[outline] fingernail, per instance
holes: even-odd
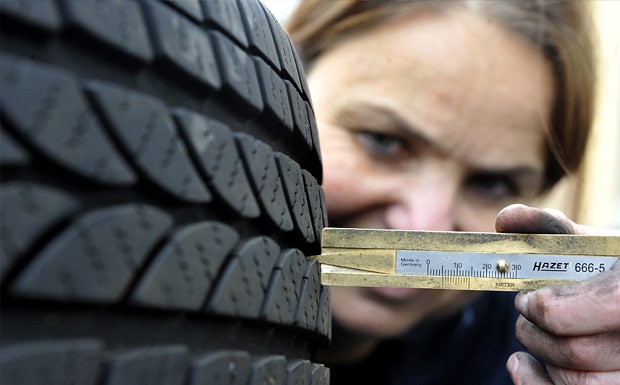
[[[516,296],[515,301],[515,305],[517,309],[523,316],[527,317],[528,313],[528,304],[530,293],[531,292],[521,292]]]
[[[510,356],[507,363],[507,368],[510,373],[515,374],[518,369],[519,365],[519,361],[516,354],[514,354]]]

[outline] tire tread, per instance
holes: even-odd
[[[0,1],[3,35],[0,50],[0,88],[7,97],[0,98],[0,269],[3,325],[12,331],[1,337],[0,371],[26,383],[134,384],[203,383],[240,384],[268,380],[278,384],[309,384],[326,373],[307,360],[326,343],[329,332],[328,289],[321,289],[318,264],[305,258],[320,250],[320,231],[326,220],[318,140],[310,99],[300,62],[288,37],[271,13],[257,0],[151,0],[91,2],[76,0]]]

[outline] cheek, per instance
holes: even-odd
[[[464,198],[457,208],[454,216],[458,219],[457,223],[459,231],[478,232],[495,232],[495,219],[500,210],[505,206],[504,204],[492,205],[488,205],[480,204],[477,200]]]
[[[352,177],[354,168],[347,167],[346,161],[336,165],[332,165],[324,162],[324,173],[323,188],[326,195],[327,207],[329,216],[343,216],[352,213],[364,207],[364,198],[363,188],[359,187],[356,182]]]
[[[373,204],[376,199],[376,176],[372,169],[372,164],[368,162],[356,147],[350,138],[342,137],[345,135],[328,135],[324,134],[321,139],[324,171],[323,186],[326,196],[329,217],[350,215],[360,211]]]

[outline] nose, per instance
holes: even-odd
[[[451,173],[435,171],[413,177],[398,186],[398,191],[391,191],[392,198],[384,211],[385,221],[389,228],[404,230],[419,230],[452,231],[458,230],[456,214],[456,208],[458,197],[458,178]]]

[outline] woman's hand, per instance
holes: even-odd
[[[515,384],[569,385],[584,384],[620,384],[620,262],[616,262],[612,269],[587,280],[571,284],[547,287],[528,293],[520,293],[515,300],[515,305],[521,314],[516,325],[516,337],[529,351],[545,362],[547,374],[533,356],[523,352],[517,352],[508,359],[507,366]],[[520,205],[512,205],[501,211],[497,218],[496,226],[497,232],[570,234],[595,235],[620,235],[620,232],[590,228],[576,224],[559,211],[538,209]]]

